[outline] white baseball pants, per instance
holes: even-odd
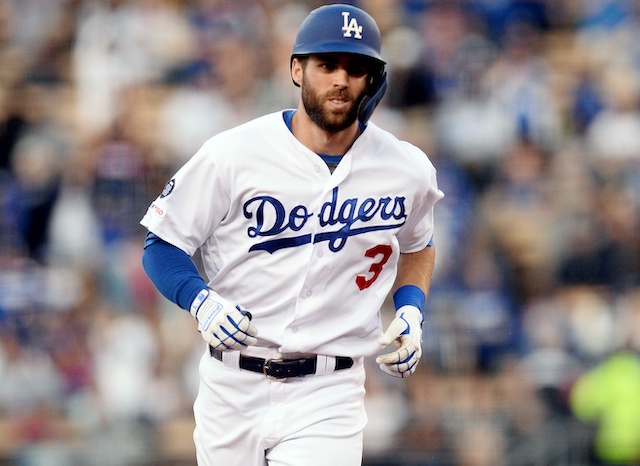
[[[212,357],[207,349],[200,363],[200,389],[193,408],[196,424],[194,437],[198,466],[360,466],[362,461],[363,432],[367,419],[364,407],[364,388],[365,374],[362,358],[356,360],[353,367],[328,374],[286,379],[271,380],[262,374],[235,368]]]

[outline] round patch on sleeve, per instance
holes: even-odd
[[[171,194],[175,186],[175,179],[171,179],[166,183],[160,196],[162,198],[164,198]]]

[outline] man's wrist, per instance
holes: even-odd
[[[203,288],[197,295],[192,302],[190,308],[190,312],[193,317],[197,319],[197,314],[199,309],[202,304],[207,298],[211,291],[207,288]]]
[[[395,309],[398,310],[406,306],[411,306],[417,309],[420,314],[420,323],[424,323],[424,312],[423,310],[426,299],[425,293],[418,287],[414,285],[404,285],[397,289],[393,294],[393,298]]]

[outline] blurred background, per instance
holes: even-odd
[[[437,263],[424,334],[424,355],[417,372],[408,380],[391,379],[372,365],[367,382],[369,424],[365,433],[365,465],[504,466],[550,466],[639,465],[640,457],[640,0],[364,0],[354,3],[368,10],[380,24],[391,86],[372,120],[422,148],[434,162],[446,198],[437,205]],[[191,409],[198,385],[197,364],[203,347],[190,316],[158,295],[140,267],[145,230],[137,223],[166,181],[211,135],[267,112],[297,106],[298,92],[291,82],[288,67],[293,35],[308,12],[323,2],[283,0],[0,0],[0,465],[41,466],[194,465]]]

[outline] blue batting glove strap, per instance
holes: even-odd
[[[191,304],[190,308],[190,312],[193,317],[197,319],[198,312],[203,303],[210,293],[210,289],[202,289],[198,294]]]
[[[420,311],[421,315],[420,325],[424,322],[424,306],[426,299],[425,293],[418,287],[414,285],[404,285],[396,290],[393,296],[394,305],[396,310],[400,309],[404,306],[414,306]]]
[[[199,330],[203,339],[213,347],[221,351],[237,349],[256,344],[257,329],[251,323],[251,314],[242,307],[223,298],[210,289],[204,289],[197,294],[190,307],[190,312],[197,321]]]

